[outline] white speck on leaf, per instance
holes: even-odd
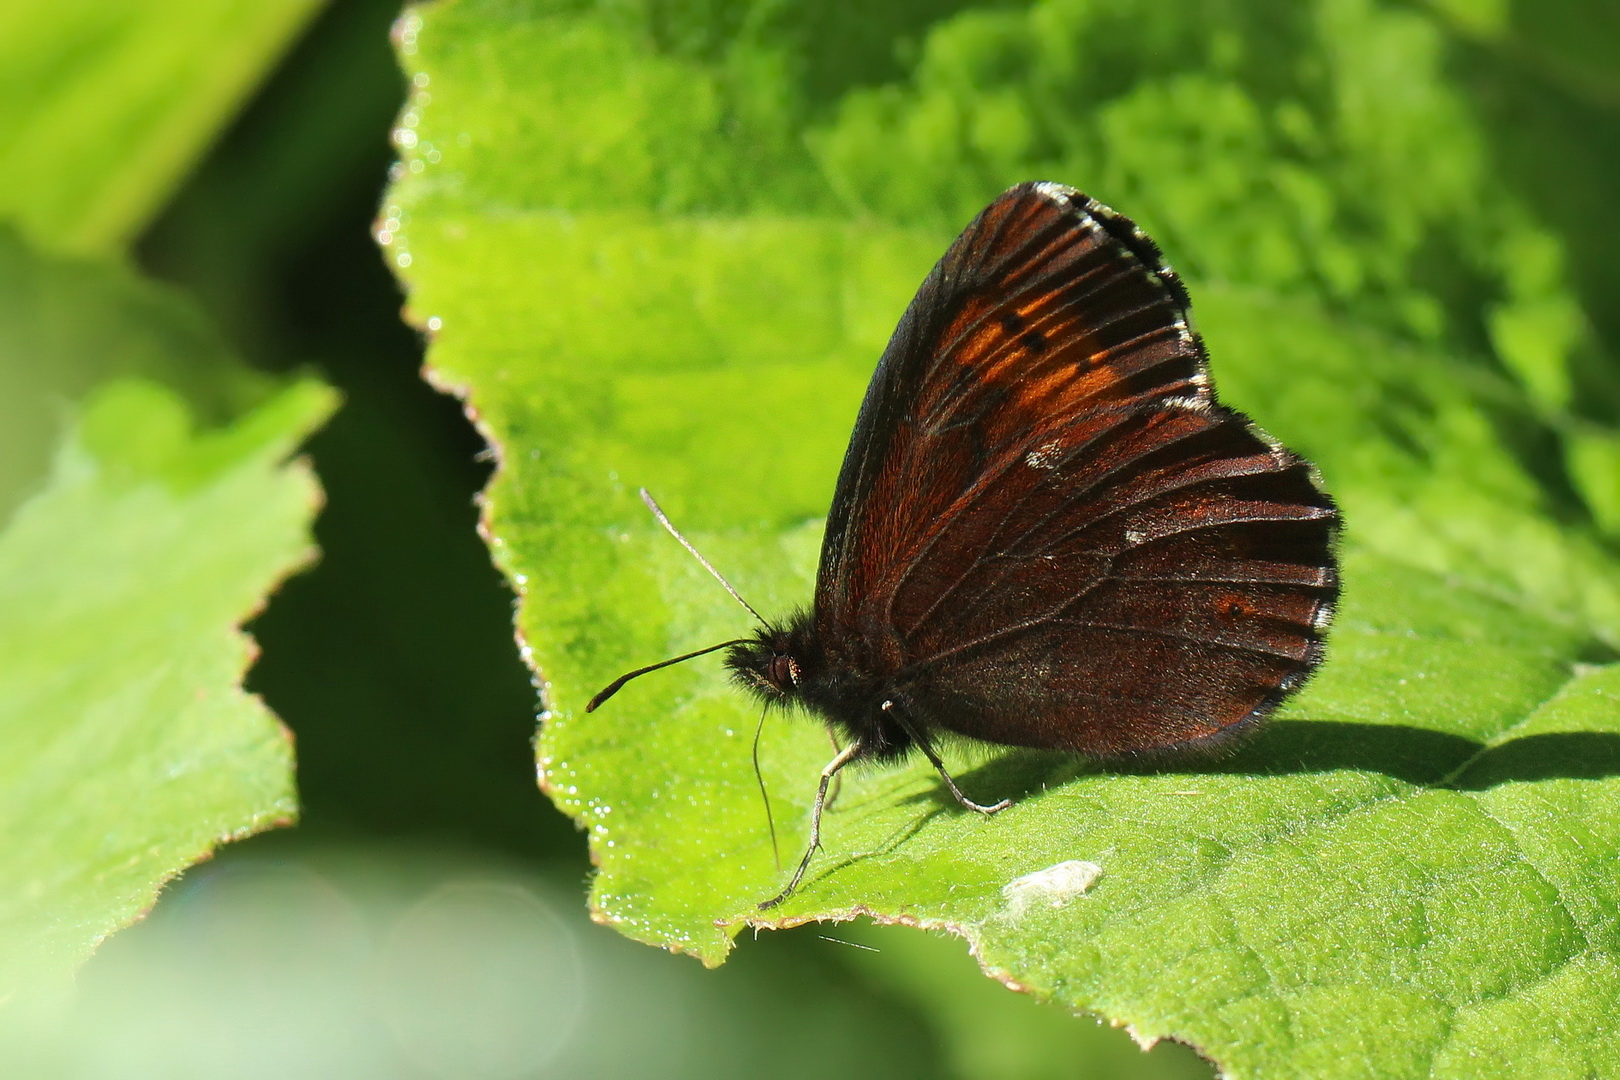
[[[1032,909],[1041,906],[1061,908],[1074,898],[1087,892],[1103,873],[1103,868],[1096,863],[1079,860],[1068,860],[1017,878],[1002,888],[1002,894],[1007,903],[1007,914],[1014,918],[1022,917]]]

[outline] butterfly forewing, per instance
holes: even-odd
[[[1025,184],[1002,195],[952,245],[913,300],[874,376],[838,483],[820,568],[815,616],[818,636],[858,653],[845,658],[892,683],[920,722],[996,742],[1122,753],[1211,741],[1260,715],[1298,683],[1316,662],[1337,586],[1332,548],[1337,515],[1305,463],[1213,399],[1200,342],[1188,325],[1185,291],[1134,225],[1079,193],[1053,184]]]

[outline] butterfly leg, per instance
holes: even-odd
[[[836,775],[833,781],[826,802],[826,809],[830,810],[836,802],[841,793],[842,783],[842,775]],[[830,724],[826,729],[835,754],[842,753],[843,748],[839,740],[837,731]]]
[[[813,810],[809,845],[788,885],[776,896],[758,905],[760,911],[773,908],[789,897],[799,885],[815,853],[820,848],[820,825],[829,787],[841,769],[860,754],[864,744],[857,740],[842,750],[822,771]]]
[[[962,793],[947,770],[942,760],[932,747],[912,726],[892,701],[883,701],[882,709],[891,715],[905,730],[934,766],[956,801],[965,808],[990,816],[1011,806],[1011,799],[1004,799],[997,803],[987,806],[976,803]]]

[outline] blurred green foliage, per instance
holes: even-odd
[[[274,716],[239,686],[253,647],[237,628],[310,553],[307,532],[320,497],[308,469],[284,461],[333,408],[331,393],[312,379],[281,387],[243,367],[195,306],[175,290],[141,280],[115,258],[311,9],[308,3],[247,7],[214,3],[141,8],[93,3],[7,9],[0,17],[0,56],[6,101],[0,208],[0,725],[8,750],[0,777],[0,857],[8,887],[0,912],[0,1000],[31,1002],[61,984],[104,937],[149,909],[163,883],[221,843],[296,817],[291,742]]]
[[[100,387],[85,407],[74,438],[60,450],[49,485],[21,508],[0,536],[0,722],[8,750],[0,770],[0,875],[10,883],[0,909],[0,997],[39,992],[40,985],[64,978],[107,935],[148,909],[165,879],[208,854],[214,844],[294,818],[291,739],[262,704],[239,689],[252,646],[234,627],[282,577],[309,556],[306,528],[318,496],[307,469],[281,467],[282,458],[331,410],[330,392],[314,383],[297,384],[227,428],[193,435],[184,402],[154,383],[121,380]]]
[[[269,391],[269,379],[237,362],[218,332],[180,291],[143,279],[123,267],[79,259],[39,255],[12,231],[0,227],[0,436],[0,523],[43,483],[72,403],[106,380],[137,376],[178,389],[206,423],[218,424],[245,410]]]
[[[19,222],[35,243],[75,253],[117,254],[132,241],[296,33],[319,7],[319,0],[173,0],[164,4],[133,0],[60,0],[49,4],[10,4],[0,14],[0,167],[7,180],[0,192],[0,218]]]
[[[373,842],[362,845],[273,845],[189,875],[140,930],[117,938],[85,969],[71,1014],[51,1019],[0,1044],[7,1075],[115,1080],[265,1080],[292,1075],[320,1080],[410,1080],[434,1077],[658,1077],[663,1080],[772,1075],[792,1080],[845,1076],[924,1080],[946,1068],[926,1029],[880,996],[853,989],[839,968],[804,954],[764,953],[719,975],[627,942],[579,918],[576,890],[527,863]],[[826,953],[850,947],[819,942]]]

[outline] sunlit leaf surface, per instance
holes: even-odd
[[[788,16],[741,21],[466,0],[419,9],[400,25],[401,58],[417,89],[396,136],[406,158],[378,234],[411,290],[411,317],[432,334],[432,377],[466,398],[501,456],[485,508],[496,557],[522,595],[518,623],[548,700],[538,759],[545,790],[591,834],[598,914],[630,936],[720,962],[743,926],[865,915],[956,930],[992,974],[1044,998],[1195,1045],[1231,1076],[1597,1075],[1620,1068],[1609,1027],[1620,982],[1620,665],[1620,573],[1592,522],[1600,503],[1563,475],[1575,330],[1558,337],[1571,305],[1557,240],[1520,212],[1491,169],[1480,132],[1444,73],[1442,32],[1419,13],[1356,2],[1260,6],[1251,17],[1059,2],[919,22],[905,71],[862,82]],[[925,763],[852,775],[827,820],[827,845],[799,893],[767,918],[755,906],[781,886],[748,758],[756,715],[709,658],[649,676],[588,717],[587,697],[622,670],[747,632],[748,617],[644,514],[634,490],[647,485],[697,545],[768,615],[808,602],[824,512],[861,392],[901,308],[956,229],[1002,187],[1033,176],[1073,183],[1139,219],[1188,273],[1220,394],[1317,462],[1345,511],[1345,594],[1326,667],[1253,746],[1217,766],[1110,774],[1066,756],[954,747],[951,758],[970,795],[1017,802],[992,820],[959,812]],[[762,768],[795,857],[816,772],[832,751],[813,723],[768,722]],[[1074,860],[1101,868],[1090,888],[1033,902],[1008,884]]]

